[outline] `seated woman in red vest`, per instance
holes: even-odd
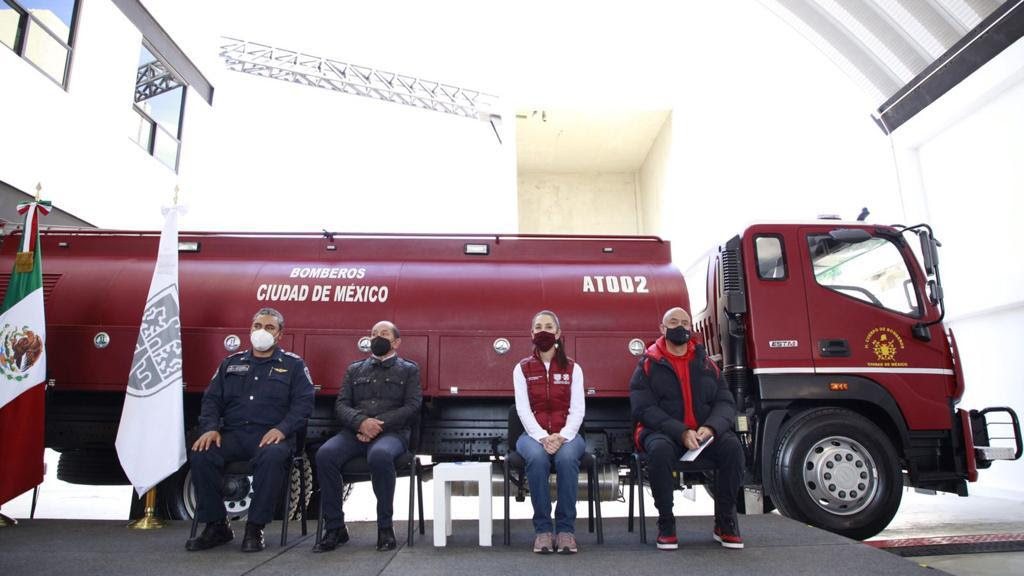
[[[577,544],[574,536],[578,487],[579,461],[586,448],[586,441],[579,433],[585,410],[583,376],[581,367],[565,354],[559,320],[553,312],[545,310],[536,314],[532,323],[534,354],[518,362],[513,372],[516,408],[525,432],[517,439],[509,439],[526,461],[525,469],[534,510],[533,522],[535,530],[534,553],[559,553],[577,553]],[[548,479],[552,463],[556,471],[557,497],[554,526],[551,517],[551,502]]]

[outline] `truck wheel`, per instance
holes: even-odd
[[[129,482],[121,467],[115,451],[111,450],[68,450],[61,453],[58,461],[57,474],[58,479],[72,484],[87,485],[125,485]]]
[[[171,520],[190,520],[195,516],[197,497],[191,478],[190,466],[186,463],[179,471],[161,483],[158,489],[158,510],[161,517]],[[253,493],[251,476],[226,476],[224,483],[224,503],[229,521],[238,521],[246,518]],[[299,518],[299,510],[298,506],[300,489],[299,479],[301,474],[306,476],[307,495],[305,503],[308,507],[311,497],[313,482],[312,468],[306,458],[301,469],[297,468],[293,469],[290,481],[290,495],[289,502],[290,518],[295,519]],[[131,518],[140,517],[143,511],[141,501],[133,495]]]
[[[805,412],[790,420],[783,428],[772,462],[774,503],[784,515],[854,539],[864,539],[875,535],[887,526],[899,508],[902,495],[902,473],[893,444],[881,429],[862,416],[849,410],[836,408],[821,408]]]

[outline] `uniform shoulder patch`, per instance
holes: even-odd
[[[284,354],[291,357],[302,360],[301,359],[301,357],[293,352],[289,351],[285,351]]]
[[[242,350],[231,354],[226,358],[231,358],[245,354],[249,350]]]
[[[399,360],[410,367],[414,367],[419,368],[418,364],[414,361],[401,357],[399,357]]]

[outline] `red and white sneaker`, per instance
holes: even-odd
[[[738,526],[738,524],[735,518],[722,520],[721,522],[716,521],[713,534],[714,539],[726,548],[735,549],[744,549],[744,544]]]
[[[657,549],[662,550],[674,550],[678,549],[678,540],[676,533],[674,522],[664,522],[659,519],[658,526],[658,536],[656,541]]]

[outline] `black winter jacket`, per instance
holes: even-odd
[[[335,409],[337,417],[343,426],[355,432],[364,420],[371,417],[382,421],[384,432],[407,432],[418,415],[422,400],[419,368],[416,363],[394,355],[383,361],[370,357],[352,364],[348,367],[342,388],[336,400]]]
[[[632,417],[635,422],[643,425],[644,435],[650,431],[663,432],[678,443],[687,428],[684,422],[684,411],[683,396],[679,380],[670,362],[663,355],[664,345],[662,336],[658,341],[651,345],[640,360],[630,381],[630,396]],[[736,418],[735,401],[719,372],[707,355],[704,345],[696,345],[693,356],[689,364],[691,391],[694,414],[699,426],[709,426],[717,435],[732,429]]]

